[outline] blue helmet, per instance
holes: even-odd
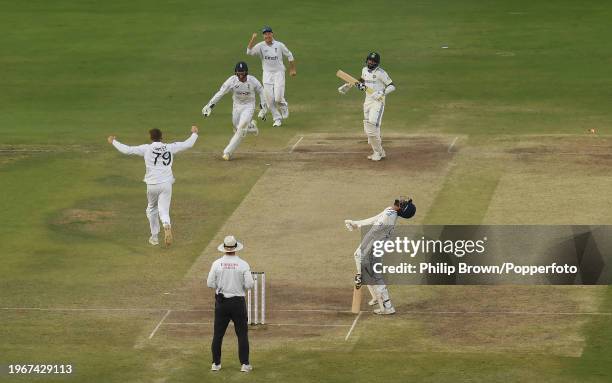
[[[398,215],[399,216],[403,218],[408,219],[412,217],[416,214],[416,207],[413,203],[411,198],[407,200],[402,197],[399,198],[401,199],[396,199],[395,202],[395,206],[399,206]]]

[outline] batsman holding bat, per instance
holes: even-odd
[[[387,156],[382,146],[381,133],[381,124],[384,111],[385,101],[385,97],[396,89],[390,77],[380,66],[380,55],[375,52],[371,52],[366,59],[366,65],[362,70],[361,78],[354,83],[348,82],[337,89],[342,94],[346,94],[351,87],[355,86],[366,93],[364,105],[364,130],[368,138],[368,142],[371,146],[374,152],[366,158],[375,161],[379,161]],[[346,81],[346,78],[338,75]]]
[[[377,215],[370,218],[358,221],[349,220],[345,220],[345,225],[349,231],[366,226],[371,226],[367,233],[364,235],[360,245],[354,253],[357,271],[355,278],[354,312],[358,312],[360,304],[360,290],[362,279],[361,277],[362,267],[366,272],[371,271],[372,255],[372,246],[375,241],[383,241],[389,239],[393,232],[398,216],[407,219],[413,217],[416,212],[416,208],[411,199],[401,197],[395,200],[393,206],[387,208]],[[378,304],[378,308],[374,310],[374,314],[384,315],[395,314],[395,309],[391,302],[388,290],[381,277],[376,280],[377,284],[367,286],[373,298],[368,303],[369,306],[374,306]]]

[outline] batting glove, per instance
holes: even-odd
[[[214,104],[208,105],[208,104],[204,106],[202,110],[202,114],[204,117],[208,117],[212,113],[212,109],[214,106]]]
[[[356,82],[358,83],[355,83],[355,85],[359,90],[364,91],[365,91],[366,87],[364,83],[360,82]]]
[[[362,277],[360,273],[356,274],[354,280],[356,290],[357,289],[361,288],[363,282],[362,281]]]
[[[351,85],[347,83],[345,84],[344,84],[338,88],[338,92],[343,95],[347,93],[349,90],[351,86]]]
[[[372,94],[372,98],[377,101],[382,101],[385,95],[384,92],[380,91],[376,91],[376,92]]]
[[[346,227],[349,231],[353,231],[353,230],[355,226],[353,222],[354,221],[349,220],[345,220],[344,222]]]

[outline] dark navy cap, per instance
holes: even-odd
[[[271,27],[269,26],[264,26],[262,29],[262,34],[265,33],[269,32],[273,32]]]

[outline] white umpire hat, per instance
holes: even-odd
[[[217,247],[218,251],[225,253],[231,252],[235,252],[239,251],[243,249],[243,244],[237,241],[235,237],[233,235],[229,235],[224,238],[224,242]]]

